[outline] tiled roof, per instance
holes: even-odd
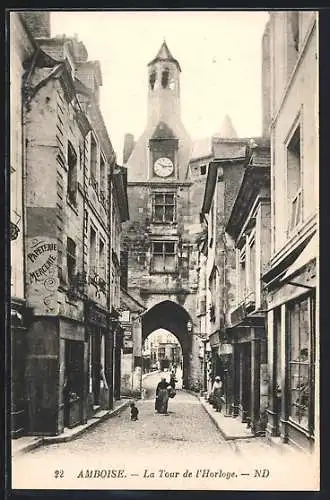
[[[193,142],[191,158],[192,160],[195,159],[211,156],[212,154],[212,139],[213,138],[209,137],[208,138],[198,139],[194,140]]]

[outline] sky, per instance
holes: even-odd
[[[90,60],[99,60],[101,67],[103,82],[101,89],[100,106],[110,138],[117,155],[118,163],[122,160],[123,141],[125,133],[132,133],[137,140],[146,126],[147,108],[147,65],[156,55],[164,39],[174,57],[179,61],[181,68],[181,118],[192,139],[201,139],[217,133],[226,114],[230,116],[238,135],[242,137],[257,136],[261,134],[261,50],[262,36],[269,13],[262,11],[245,12],[239,11],[138,11],[132,12],[116,11],[61,11],[51,13],[51,35],[77,36],[86,46]]]

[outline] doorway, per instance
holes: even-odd
[[[247,422],[248,424],[251,420],[251,342],[242,343],[240,347],[240,406],[241,410],[242,422]]]
[[[84,373],[84,342],[66,340],[65,345],[65,368],[64,391],[64,426],[70,428],[82,423],[83,403]]]

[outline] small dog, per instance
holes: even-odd
[[[138,408],[136,407],[134,402],[133,401],[130,405],[131,411],[131,421],[136,421],[138,420],[138,416],[139,412]]]

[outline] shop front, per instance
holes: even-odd
[[[26,353],[24,370],[25,382],[27,433],[31,435],[57,435],[64,431],[64,427],[73,427],[84,422],[86,418],[86,403],[85,382],[86,374],[85,361],[87,357],[87,344],[85,340],[85,329],[82,322],[66,317],[33,316],[29,322],[29,327],[26,333],[25,345]]]
[[[87,301],[85,305],[86,339],[88,344],[88,362],[87,373],[88,401],[87,418],[91,418],[98,409],[108,409],[112,408],[113,396],[112,371],[113,361],[113,352],[112,333],[109,313],[91,301]]]
[[[59,379],[60,385],[63,389],[59,396],[59,426],[62,431],[64,427],[71,428],[86,422],[86,389],[85,391],[87,369],[85,361],[87,354],[88,345],[85,341],[85,329],[83,325],[71,320],[62,318],[59,320],[60,334],[60,362]]]
[[[315,399],[316,347],[316,258],[299,268],[297,262],[287,269],[268,291],[268,311],[270,390],[267,432],[270,436],[280,436],[283,442],[289,443],[301,449],[313,449],[315,437],[315,413],[316,403]]]
[[[231,378],[232,384],[232,415],[238,418],[249,427],[254,435],[264,435],[266,430],[266,410],[268,398],[267,373],[267,343],[266,334],[263,317],[258,316],[256,317],[246,317],[239,325],[227,330],[231,337],[232,351],[233,349],[232,358]]]

